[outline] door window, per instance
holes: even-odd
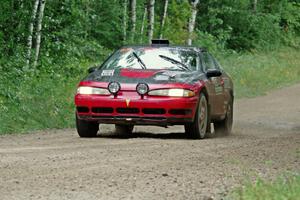
[[[212,69],[218,69],[218,68],[215,63],[211,55],[207,52],[203,52],[201,58],[202,56],[202,60],[204,69],[205,72]]]

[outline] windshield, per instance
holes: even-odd
[[[122,48],[118,50],[102,65],[101,69],[119,69],[123,68],[136,69],[163,69],[184,71],[193,70],[197,70],[199,65],[199,59],[196,52],[191,49],[178,48],[164,47],[157,48],[153,47],[142,47],[138,48]]]

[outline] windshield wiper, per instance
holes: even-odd
[[[158,56],[174,64],[177,64],[178,67],[181,69],[187,70],[191,71],[191,69],[183,63],[181,63],[181,62],[169,57],[162,55],[160,55]],[[182,65],[180,66],[178,66],[178,65]]]
[[[145,64],[141,59],[136,53],[135,51],[132,51],[132,53],[138,61],[142,68],[142,69],[146,69],[146,65]]]

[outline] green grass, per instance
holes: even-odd
[[[5,114],[1,114],[0,119],[0,133],[22,133],[31,130],[38,130],[50,128],[60,128],[73,127],[74,125],[73,114],[74,116],[73,98],[78,80],[72,79],[63,79],[55,77],[50,78],[46,77],[41,77],[23,81],[19,86],[19,90],[15,92],[13,98],[5,101],[3,99],[0,103],[1,110],[3,110]]]
[[[272,182],[265,181],[261,180],[258,180],[254,183],[249,183],[242,187],[232,192],[227,198],[227,199],[234,200],[299,200],[300,198],[300,175],[288,175],[290,176],[279,178]]]
[[[234,81],[235,91],[235,95],[238,97],[252,97],[264,94],[270,90],[300,82],[300,51],[292,48],[284,48],[277,51],[264,53],[253,53],[235,54],[218,56],[221,64],[229,73],[232,77]]]
[[[74,115],[75,111],[74,104],[74,96],[78,82],[87,74],[86,70],[90,64],[83,62],[80,69],[77,65],[78,71],[74,73],[69,74],[61,72],[53,73],[49,73],[45,72],[37,74],[27,74],[23,72],[11,74],[5,74],[5,76],[0,77],[0,109],[2,113],[0,116],[0,134],[20,133],[24,133],[35,130],[67,128],[75,126]],[[72,71],[67,68],[71,66],[66,66],[67,72]]]

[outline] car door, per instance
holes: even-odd
[[[220,77],[222,85],[223,83],[223,87],[224,105],[224,114],[226,113],[226,109],[229,102],[232,101],[233,101],[233,95],[232,91],[233,89],[233,85],[231,79],[228,75],[229,74],[225,73],[221,66],[216,59],[212,57],[214,61],[216,66],[222,71],[223,71],[222,75]]]
[[[211,110],[210,110],[212,118],[219,118],[224,116],[225,112],[225,107],[224,103],[225,99],[224,92],[224,83],[221,76],[219,77],[212,77],[207,79],[207,86],[211,93],[210,100]],[[219,66],[216,63],[213,58],[208,52],[204,51],[205,52],[202,52],[200,57],[203,66],[203,70],[205,73],[209,70],[220,70]]]

